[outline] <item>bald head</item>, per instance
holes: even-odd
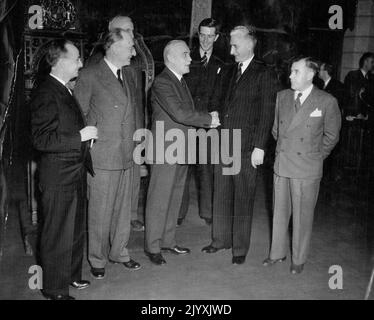
[[[192,60],[190,56],[190,51],[187,45],[184,41],[180,40],[172,40],[165,46],[163,54],[165,65],[170,69],[181,75],[189,72],[189,66]]]
[[[116,16],[109,22],[108,26],[108,30],[111,31],[115,29],[121,29],[126,31],[129,32],[133,39],[134,37],[134,32],[133,34],[134,28],[134,26],[132,21],[130,17],[126,16]]]

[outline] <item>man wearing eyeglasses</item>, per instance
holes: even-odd
[[[208,112],[219,110],[219,103],[222,91],[221,88],[222,71],[224,62],[213,53],[214,45],[219,36],[219,26],[216,20],[210,18],[206,18],[200,22],[198,29],[199,42],[199,46],[191,51],[192,62],[190,68],[190,73],[185,76],[186,81],[193,98],[196,110]],[[199,215],[209,226],[212,221],[212,205],[213,183],[213,168],[210,162],[210,157],[209,139],[207,148],[208,164],[190,165],[187,176],[183,198],[178,221],[178,225],[182,224],[188,210],[189,200],[189,182],[194,172],[198,188],[199,208]],[[199,146],[195,149],[199,151]],[[197,155],[196,159],[199,159]]]

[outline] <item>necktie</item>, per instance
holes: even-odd
[[[241,70],[243,63],[239,63],[236,75],[236,83],[238,82],[242,74],[242,68]]]
[[[300,99],[302,95],[302,93],[298,93],[297,98],[295,100],[295,112],[299,112],[298,111],[301,107],[301,101]]]
[[[187,85],[183,77],[182,77],[180,81],[181,81],[182,86],[185,88],[187,88]]]
[[[123,87],[123,82],[121,78],[121,71],[119,68],[117,71],[117,78],[121,86]]]
[[[207,56],[207,52],[204,52],[204,55],[201,60],[201,64],[205,67],[207,66],[208,60]]]

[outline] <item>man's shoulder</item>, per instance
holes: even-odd
[[[327,106],[337,100],[336,99],[332,94],[331,94],[327,92],[316,87],[314,87],[313,90],[314,97],[319,100],[319,103],[325,103]]]
[[[288,95],[292,95],[294,91],[293,90],[288,88],[289,89],[286,89],[282,90],[277,93],[278,98],[283,98]]]

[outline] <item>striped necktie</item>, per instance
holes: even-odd
[[[201,60],[201,64],[205,67],[207,66],[208,60],[207,56],[207,52],[204,52],[204,55]]]

